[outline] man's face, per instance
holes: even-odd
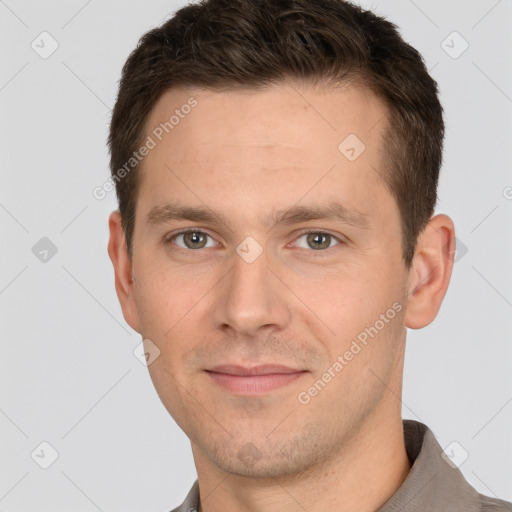
[[[157,143],[143,162],[133,242],[134,297],[138,311],[130,324],[159,348],[160,354],[148,368],[163,405],[191,439],[196,460],[234,473],[256,476],[279,476],[296,473],[346,448],[363,432],[382,427],[400,412],[399,394],[405,332],[403,320],[406,305],[408,272],[403,263],[399,211],[384,182],[382,135],[386,125],[384,106],[366,89],[346,87],[335,91],[282,85],[255,92],[169,91],[158,102],[147,121],[147,132]],[[193,96],[198,103],[160,141],[151,133]],[[164,205],[202,210],[209,215],[181,218],[164,214]],[[321,219],[307,213],[333,206],[329,216]],[[256,368],[261,375],[243,375]],[[194,232],[178,235],[183,228]]]

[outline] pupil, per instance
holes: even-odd
[[[195,246],[199,245],[202,246],[201,243],[205,237],[197,232],[190,232],[192,233],[188,233],[186,238],[185,236],[186,241],[188,236],[189,243],[187,243],[188,246],[193,245],[191,246]]]
[[[329,245],[329,235],[327,235],[320,233],[315,233],[317,234],[312,234],[308,236],[309,240],[308,240],[313,249],[317,249],[315,250],[327,248]]]

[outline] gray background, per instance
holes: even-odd
[[[168,511],[181,501],[196,476],[188,440],[161,405],[144,365],[132,354],[141,337],[125,324],[115,293],[113,271],[107,252],[107,215],[116,207],[114,191],[99,202],[91,192],[108,178],[107,130],[122,65],[142,34],[162,22],[184,2],[156,0],[149,2],[0,0],[0,65],[1,153],[0,222],[2,238],[0,281],[1,356],[0,361],[0,511]],[[406,40],[419,49],[440,86],[447,124],[446,148],[438,211],[449,214],[457,224],[458,252],[452,282],[440,314],[431,327],[409,332],[404,383],[403,414],[429,424],[444,448],[451,443],[456,459],[470,454],[460,467],[468,481],[483,493],[512,501],[512,380],[511,376],[512,292],[512,176],[511,171],[512,75],[510,65],[512,54],[512,0],[451,1],[395,0],[363,2],[399,25]],[[39,466],[51,462],[52,449],[40,442],[48,442],[59,456],[47,470]],[[54,44],[45,31],[59,44],[52,56],[39,56]],[[46,236],[58,250],[53,256],[48,242]]]

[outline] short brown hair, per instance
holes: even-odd
[[[331,83],[355,80],[365,85],[384,101],[387,108],[387,127],[383,142],[385,180],[400,210],[404,260],[407,267],[412,263],[418,236],[434,212],[444,136],[443,112],[438,97],[437,84],[429,75],[421,55],[401,38],[395,25],[371,12],[343,0],[204,0],[179,9],[168,21],[143,36],[123,67],[118,96],[113,112],[108,142],[111,155],[110,166],[115,185],[129,254],[131,259],[138,181],[137,167],[120,179],[116,173],[130,158],[143,141],[145,124],[152,109],[163,93],[172,88],[189,86],[218,90],[243,87],[256,89],[291,79]]]

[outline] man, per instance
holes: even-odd
[[[146,34],[125,65],[110,130],[111,169],[119,200],[119,211],[111,213],[109,253],[115,268],[115,286],[127,323],[143,336],[151,378],[165,407],[191,440],[198,479],[178,511],[441,511],[512,510],[510,503],[477,494],[445,455],[427,425],[401,418],[401,397],[406,328],[419,329],[434,321],[449,284],[455,249],[453,222],[445,215],[434,215],[444,129],[437,88],[418,53],[401,39],[392,23],[341,0],[210,0],[180,9],[170,21]]]

